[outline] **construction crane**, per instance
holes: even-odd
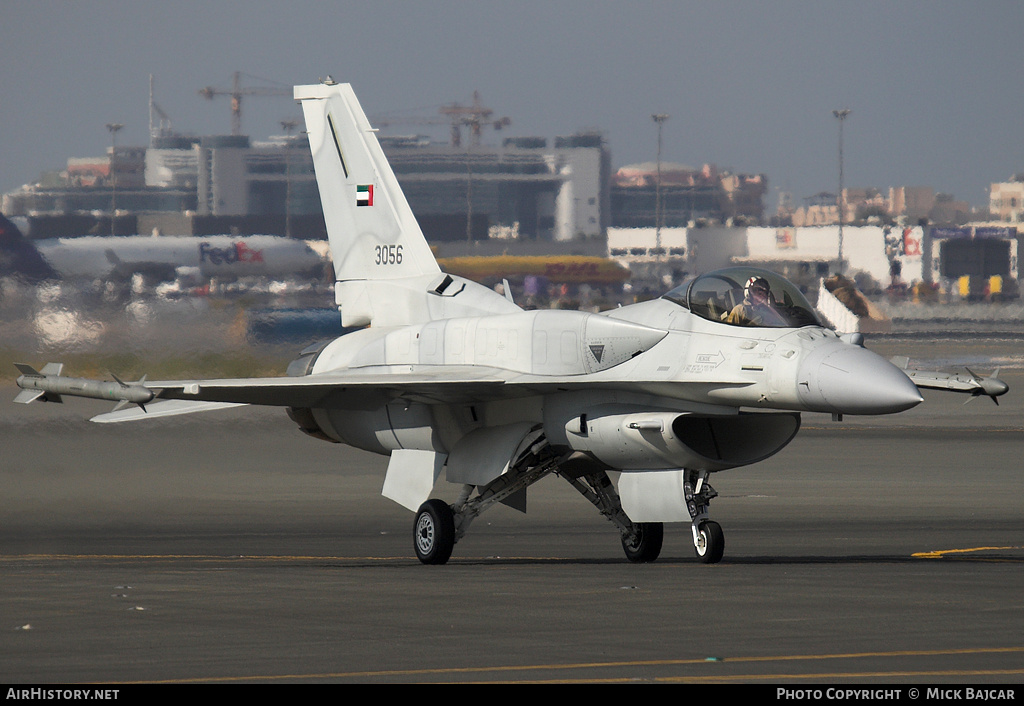
[[[492,120],[493,111],[480,103],[479,91],[473,91],[473,105],[467,106],[454,103],[440,109],[441,114],[449,117],[451,124],[451,134],[452,146],[461,146],[461,126],[467,126],[470,131],[473,146],[479,146],[482,129],[488,123],[496,130],[500,130],[512,123],[509,117]]]
[[[483,128],[488,126],[498,131],[511,124],[509,117],[492,120],[493,110],[481,105],[479,92],[474,90],[472,106],[455,103],[440,107],[439,111],[443,118],[405,118],[373,117],[373,123],[379,127],[404,124],[421,125],[451,125],[451,143],[454,148],[462,145],[462,128],[468,126],[473,146],[479,146]]]
[[[154,138],[173,135],[170,117],[167,114],[156,102],[154,98],[154,77],[150,73],[149,80],[150,111],[149,122],[150,142],[151,146]],[[157,128],[154,124],[154,117],[157,116],[159,121]]]
[[[199,94],[211,101],[217,95],[226,95],[231,97],[232,121],[232,135],[241,135],[241,102],[243,96],[292,96],[293,92],[291,88],[257,87],[242,88],[241,83],[241,72],[234,71],[232,89],[228,90],[209,87],[200,90]],[[269,80],[251,76],[259,80]]]

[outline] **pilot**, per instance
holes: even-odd
[[[765,278],[752,275],[747,281],[744,288],[744,300],[736,305],[725,319],[726,323],[737,325],[752,326],[776,326],[784,324],[784,319],[776,309],[772,300],[770,286]]]

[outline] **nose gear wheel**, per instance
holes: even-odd
[[[709,564],[718,563],[722,558],[724,551],[724,534],[720,525],[713,521],[705,521],[700,524],[697,530],[695,545],[695,551],[698,558],[702,563]]]
[[[708,473],[704,471],[688,471],[684,485],[684,491],[691,520],[691,527],[695,552],[700,562],[707,564],[719,563],[724,553],[724,532],[719,524],[708,519],[709,502],[718,494],[707,481]]]

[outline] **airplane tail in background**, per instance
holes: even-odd
[[[12,277],[30,284],[38,284],[44,281],[59,279],[59,275],[42,256],[34,245],[24,237],[16,225],[0,213],[0,277]]]
[[[294,87],[294,96],[302,106],[336,274],[336,300],[345,326],[409,324],[460,315],[511,312],[519,309],[491,290],[441,272],[371,126],[350,85],[327,80],[321,84]]]

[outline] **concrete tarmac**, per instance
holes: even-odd
[[[1014,344],[963,342],[944,344],[884,342],[885,354],[919,347],[918,357],[967,362],[986,374],[998,364],[1011,388],[998,407],[988,400],[927,391],[925,404],[899,416],[831,421],[827,415],[804,415],[804,428],[791,445],[769,461],[715,475],[712,515],[726,530],[725,559],[715,566],[696,563],[686,525],[668,525],[663,556],[653,565],[627,563],[615,529],[563,481],[550,477],[531,489],[527,515],[500,506],[479,518],[445,567],[420,566],[412,551],[412,514],[379,495],[386,459],[309,439],[278,410],[236,410],[135,424],[93,425],[85,420],[111,406],[86,400],[26,407],[0,401],[3,450],[0,483],[0,683],[24,683],[669,681],[848,685],[852,683],[1020,683],[1024,674],[1024,603],[1019,592],[1024,571],[1024,372]]]

